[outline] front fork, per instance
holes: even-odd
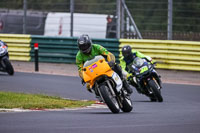
[[[106,82],[109,88],[112,95],[112,96],[116,97],[116,95],[114,91],[112,85],[111,87],[111,82],[110,84],[109,80],[106,80]]]
[[[122,88],[120,92],[121,93],[117,95],[115,94],[119,92],[115,92],[113,89],[112,84],[111,86],[111,81],[107,80],[106,79],[106,84],[107,84],[112,96],[115,97],[118,103],[118,104],[120,107],[121,109],[123,107],[122,102],[123,101],[122,96],[119,96],[124,94],[121,92],[122,91],[124,90]]]
[[[156,80],[156,84],[160,87],[161,90],[162,86],[162,82],[160,78],[161,78],[161,75],[160,77],[154,69],[153,71],[153,77],[155,82]],[[155,77],[155,78],[154,79],[154,77]]]
[[[115,97],[116,97],[116,95],[109,80],[107,78],[106,81],[103,83],[101,84],[106,84],[108,87],[110,91],[112,96]],[[102,97],[100,92],[98,88],[99,88],[99,87],[98,83],[95,83],[95,89],[94,90],[95,94]]]
[[[149,78],[148,77],[146,85],[147,89],[147,91],[148,89],[150,96],[153,92],[151,88],[148,84],[149,81],[152,80],[154,81],[157,86],[157,88],[160,92],[161,87],[157,80],[153,77]]]
[[[156,78],[152,77],[147,77],[149,78],[139,81],[138,82],[138,87],[139,87],[141,92],[145,94],[148,94],[148,92],[151,96],[152,92],[152,91],[148,83],[150,80],[154,80],[154,81],[158,87],[159,91],[161,88],[160,83],[157,82],[159,82]]]

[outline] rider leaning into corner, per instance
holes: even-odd
[[[0,39],[0,44],[5,45],[7,48],[7,44],[1,40]]]
[[[78,67],[79,75],[82,80],[82,84],[85,84],[83,77],[82,70],[84,62],[86,62],[88,60],[93,58],[98,55],[101,55],[106,59],[113,70],[114,71],[119,75],[123,82],[123,86],[126,90],[129,96],[132,92],[132,90],[124,77],[122,73],[122,71],[121,67],[117,64],[115,62],[115,56],[110,52],[106,49],[100,45],[96,44],[93,44],[92,41],[88,35],[84,34],[78,38],[77,42],[79,50],[76,56],[76,63]],[[88,83],[87,82],[87,87],[88,91],[92,92],[90,87]]]
[[[125,72],[127,72],[126,76],[128,81],[132,83],[132,84],[136,89],[139,93],[139,90],[137,84],[137,82],[136,84],[132,77],[135,76],[131,74],[128,69],[128,66],[131,65],[131,64],[136,57],[142,58],[145,59],[152,64],[156,63],[152,60],[152,58],[150,57],[145,55],[138,51],[132,49],[131,46],[127,45],[125,46],[123,46],[122,49],[122,55],[123,55],[120,59],[120,64],[122,68]],[[160,81],[160,80],[161,79],[157,80]]]

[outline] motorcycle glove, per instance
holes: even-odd
[[[151,61],[150,60],[151,64],[156,64],[156,61],[152,60]]]
[[[126,78],[129,82],[131,80],[132,76],[131,72],[130,74],[129,72],[126,76]]]
[[[109,63],[108,61],[108,65],[112,68],[114,67],[115,63],[114,61],[110,61]]]

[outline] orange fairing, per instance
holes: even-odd
[[[111,77],[113,73],[113,71],[105,60],[106,59],[101,59],[88,66],[83,68],[83,75],[84,81],[90,83],[90,87],[91,89],[94,84],[96,78],[102,75],[108,75],[106,76]]]

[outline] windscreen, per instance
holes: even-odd
[[[96,56],[92,59],[85,62],[83,67],[85,67],[89,66],[94,63],[98,61],[99,60],[104,59],[104,57],[100,55],[99,55],[97,56]]]

